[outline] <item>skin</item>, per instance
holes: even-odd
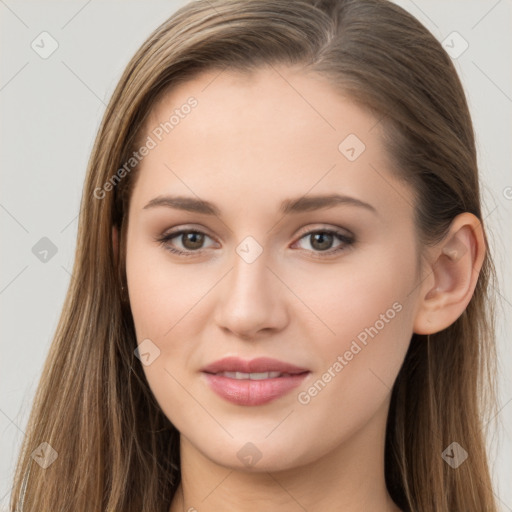
[[[391,390],[414,332],[424,334],[439,332],[457,319],[470,301],[485,251],[479,219],[468,213],[457,216],[443,242],[427,249],[419,245],[413,219],[413,191],[395,178],[383,148],[378,120],[332,88],[326,80],[297,68],[281,67],[263,68],[250,75],[237,72],[207,72],[173,89],[152,109],[146,125],[147,135],[193,95],[199,103],[142,161],[129,208],[126,263],[128,290],[138,342],[149,338],[161,353],[144,371],[161,409],[181,433],[181,483],[169,511],[322,511],[399,510],[388,495],[384,478],[384,440]],[[225,401],[205,384],[200,368],[230,354],[247,359],[267,355],[311,370],[301,387],[263,406],[242,406]],[[306,405],[298,402],[298,394],[309,389],[349,349],[354,339],[398,302],[402,308]],[[282,215],[278,208],[284,199],[337,192],[371,204],[376,212],[347,203],[318,210]],[[181,228],[206,233],[200,252],[189,257],[172,254],[156,238]],[[153,198],[168,194],[202,198],[218,205],[220,215],[189,212],[164,206],[144,208]],[[320,229],[353,234],[356,242],[329,256],[308,232]],[[367,148],[355,161],[349,161],[337,147],[350,134],[356,134]],[[264,251],[249,264],[235,250],[248,235],[254,238]],[[250,441],[262,458],[247,467],[236,454]],[[176,236],[166,246],[197,252],[186,237]],[[334,236],[327,251],[345,245]]]

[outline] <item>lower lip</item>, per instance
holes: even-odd
[[[229,378],[227,377],[203,372],[211,389],[221,397],[230,402],[239,405],[247,405],[251,406],[262,405],[285,395],[300,384],[310,372],[283,377],[264,379],[260,380],[238,379]]]

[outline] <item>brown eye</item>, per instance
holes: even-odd
[[[310,243],[312,247],[320,251],[322,251],[330,249],[334,240],[334,236],[332,234],[324,232],[316,232],[318,233],[313,233],[309,235],[310,239]]]
[[[164,235],[156,239],[167,251],[184,256],[195,256],[208,246],[204,247],[206,239],[210,239],[212,238],[202,232],[194,230],[182,230]]]
[[[310,247],[307,247],[299,245],[300,248],[305,249],[313,253],[322,253],[331,254],[341,252],[347,249],[354,244],[355,240],[353,237],[343,233],[332,230],[322,229],[324,230],[316,230],[305,233],[296,243],[299,244],[304,240],[308,242]]]
[[[181,241],[183,246],[187,249],[191,250],[195,250],[200,249],[204,241],[204,234],[197,232],[184,232],[180,235],[181,237]]]

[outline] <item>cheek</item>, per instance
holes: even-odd
[[[389,250],[378,254],[356,255],[336,266],[321,268],[309,275],[304,272],[299,280],[290,273],[285,278],[288,283],[293,283],[293,289],[297,296],[302,297],[313,314],[307,313],[294,320],[302,323],[301,328],[308,329],[308,338],[316,341],[317,348],[327,357],[332,358],[333,354],[343,353],[351,348],[353,342],[357,341],[362,347],[370,347],[370,341],[376,340],[371,344],[381,347],[397,348],[409,340],[413,322],[412,315],[413,295],[416,279],[416,271],[412,249],[405,254]],[[314,322],[316,331],[311,328]]]
[[[175,333],[183,323],[190,325],[190,319],[201,309],[194,306],[200,302],[215,281],[208,269],[190,265],[177,266],[171,263],[168,256],[163,248],[156,249],[150,246],[142,247],[131,246],[128,241],[127,250],[126,268],[130,303],[138,340],[146,336],[161,341],[170,336],[175,337]]]
[[[203,420],[201,408],[195,408],[190,396],[185,390],[190,374],[198,366],[194,356],[202,349],[198,345],[205,323],[204,318],[198,318],[202,314],[201,301],[218,278],[211,275],[211,270],[199,270],[197,266],[172,266],[164,250],[158,250],[135,243],[131,245],[128,237],[127,250],[126,269],[131,309],[138,343],[148,339],[158,348],[154,349],[158,355],[147,365],[142,366],[152,392],[164,413],[178,428],[182,427],[183,415],[181,411],[187,410],[187,421]]]
[[[414,314],[413,290],[415,279],[415,269],[411,255],[401,258],[398,254],[386,260],[382,258],[375,264],[331,280],[328,289],[318,290],[316,294],[318,307],[323,296],[322,317],[335,334],[329,333],[317,338],[317,349],[323,364],[316,375],[312,376],[298,392],[297,401],[304,410],[306,421],[317,426],[322,425],[322,429],[340,433],[340,426],[349,429],[365,423],[385,402],[390,393],[403,361],[411,339]],[[349,414],[350,420],[342,421]]]

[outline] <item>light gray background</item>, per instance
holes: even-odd
[[[0,60],[1,156],[0,224],[2,230],[0,290],[1,315],[0,404],[0,510],[7,509],[14,465],[44,360],[57,324],[70,276],[74,254],[80,196],[87,162],[94,137],[106,104],[125,65],[152,30],[186,2],[141,1],[23,2],[0,0]],[[455,30],[469,43],[468,49],[454,60],[467,92],[476,132],[484,192],[486,217],[500,277],[499,343],[500,373],[500,412],[493,422],[497,440],[490,444],[496,493],[503,511],[512,511],[512,382],[510,376],[512,357],[510,338],[512,310],[511,274],[510,270],[512,209],[512,119],[512,1],[458,0],[401,0],[397,2],[424,23],[441,42]],[[60,46],[48,59],[42,59],[30,46],[43,30],[49,32]],[[43,264],[32,252],[32,247],[43,237],[48,237],[58,248],[57,254]],[[453,47],[460,49],[460,41],[454,40]]]

